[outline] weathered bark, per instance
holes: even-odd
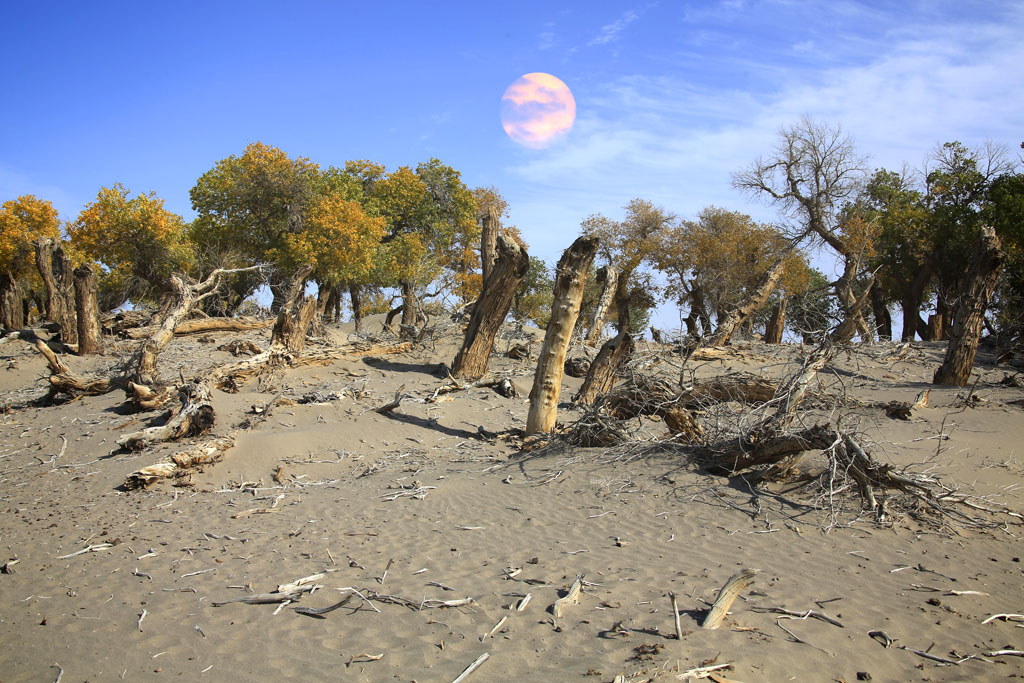
[[[8,273],[0,273],[0,324],[4,329],[15,330],[25,327],[26,323],[25,310],[22,301],[22,288],[18,279],[13,277]]]
[[[403,301],[401,312],[402,316],[400,326],[399,335],[401,339],[408,339],[415,336],[415,329],[418,319],[418,302],[416,297],[414,285],[410,282],[402,282],[401,285],[402,301]]]
[[[236,332],[264,329],[273,326],[276,318],[262,319],[250,317],[229,318],[217,317],[183,320],[174,329],[174,336],[180,336],[210,332],[221,332],[225,331]],[[131,339],[140,339],[151,335],[159,328],[153,327],[126,329],[124,336]]]
[[[207,382],[187,383],[178,389],[181,402],[180,410],[163,425],[148,428],[119,437],[117,442],[121,447],[134,451],[141,450],[151,444],[165,441],[178,440],[185,437],[204,434],[212,428],[215,418],[214,409],[211,403],[210,388]]]
[[[739,328],[752,314],[763,306],[777,286],[784,272],[785,266],[785,258],[780,258],[762,277],[745,302],[729,311],[721,321],[717,330],[710,340],[709,345],[714,346],[722,346],[728,344],[731,338]]]
[[[98,297],[98,284],[93,270],[88,266],[83,266],[74,270],[74,288],[78,347],[79,355],[97,354],[102,353],[102,331],[99,314]]]
[[[913,280],[904,283],[901,289],[900,304],[903,315],[903,326],[901,336],[901,340],[905,342],[912,341],[919,332],[920,322],[920,312],[925,288],[931,279],[933,268],[932,263],[929,259],[917,272]]]
[[[689,290],[689,312],[685,321],[687,328],[687,334],[695,338],[704,336],[711,333],[710,317],[707,311],[703,287],[694,279]]]
[[[597,250],[599,240],[595,237],[581,236],[564,252],[557,266],[551,315],[547,328],[544,342],[540,351],[532,389],[526,427],[526,434],[550,433],[555,427],[565,359],[579,313],[586,276]]]
[[[123,485],[125,489],[131,490],[141,488],[145,488],[162,479],[177,476],[202,466],[213,464],[222,459],[224,453],[235,444],[235,436],[231,436],[215,438],[172,455],[170,461],[142,468],[128,475]]]
[[[609,264],[597,270],[597,282],[603,282],[602,292],[597,305],[593,313],[585,340],[586,344],[593,345],[599,343],[604,325],[606,316],[616,292],[618,284],[618,274],[615,268]]]
[[[363,319],[361,297],[360,287],[354,284],[349,286],[349,291],[351,299],[351,303],[353,314],[353,320],[356,333],[363,333]]]
[[[969,379],[980,339],[984,315],[997,283],[1005,258],[999,238],[991,226],[982,226],[974,256],[954,312],[950,339],[944,361],[936,371],[933,380],[934,384],[964,386]]]
[[[490,276],[495,261],[497,257],[497,240],[500,230],[500,217],[496,207],[492,205],[482,219],[481,250],[482,282],[486,283]]]
[[[186,317],[196,302],[197,292],[194,287],[188,287],[179,275],[172,275],[170,279],[171,291],[169,300],[171,304],[154,333],[140,344],[129,364],[134,370],[130,376],[130,380],[138,384],[149,386],[156,384],[159,380],[156,364],[159,354],[173,339],[175,329]]]
[[[864,321],[863,313],[870,298],[870,293],[874,286],[873,277],[867,284],[866,288],[859,299],[855,299],[847,309],[846,315],[841,323],[832,332],[829,337],[833,344],[845,344],[852,340],[855,334],[859,332],[864,340],[869,342],[871,338],[869,331],[865,337],[861,327],[867,325]]]
[[[862,341],[870,344],[874,339],[863,314],[863,309],[856,309],[857,299],[853,287],[854,279],[860,266],[860,259],[847,257],[843,273],[834,285],[834,290],[841,307],[846,318],[853,325],[855,333],[860,335]]]
[[[628,358],[632,348],[632,338],[628,332],[620,332],[617,336],[605,342],[593,362],[579,391],[573,398],[574,402],[586,405],[592,405],[597,398],[611,389],[614,383],[615,373],[620,365]]]
[[[76,344],[78,335],[75,314],[73,267],[70,259],[59,244],[55,244],[53,238],[38,238],[35,247],[36,265],[44,285],[46,295],[45,302],[45,315],[49,320],[58,324],[62,341],[67,344]]]
[[[482,377],[487,371],[488,363],[496,335],[508,315],[514,294],[529,269],[529,255],[523,246],[507,236],[501,234],[497,241],[497,257],[488,280],[484,282],[481,295],[473,309],[462,346],[452,362],[452,376],[473,380]]]
[[[629,282],[632,271],[627,272],[623,272],[619,278],[614,293],[614,301],[616,308],[616,321],[615,325],[617,333],[630,332],[631,328],[631,311],[630,307],[631,299],[628,287]]]
[[[875,323],[876,333],[880,341],[892,341],[892,322],[890,312],[879,287],[872,287],[870,300],[872,311]]]
[[[784,329],[787,304],[787,298],[783,296],[774,306],[771,317],[766,326],[764,341],[769,344],[781,344]]]

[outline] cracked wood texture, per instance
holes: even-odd
[[[586,276],[598,248],[598,238],[591,236],[584,236],[578,238],[563,254],[558,264],[551,317],[547,328],[544,342],[539,355],[533,386],[530,393],[530,404],[526,428],[526,434],[549,433],[556,427],[557,409],[566,355],[579,314]]]
[[[475,381],[487,372],[489,358],[497,333],[507,317],[516,290],[526,274],[529,266],[529,256],[525,246],[506,235],[499,235],[496,244],[497,257],[486,281],[479,299],[474,306],[463,343],[453,362],[452,376]]]

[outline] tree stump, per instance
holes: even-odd
[[[601,395],[608,392],[613,387],[615,372],[630,354],[632,347],[632,338],[628,332],[623,331],[605,343],[592,363],[582,386],[578,393],[573,398],[574,402],[590,406]]]
[[[530,393],[530,407],[527,420],[526,434],[550,433],[555,427],[565,359],[581,306],[585,279],[598,247],[598,238],[591,236],[581,236],[564,252],[558,264],[550,319],[548,324],[544,342],[540,351],[533,386]]]
[[[55,243],[52,238],[40,238],[35,245],[36,264],[46,291],[45,307],[48,319],[59,324],[61,339],[65,344],[77,344],[78,333],[76,320],[73,269],[71,261],[60,245]]]
[[[79,355],[97,354],[102,353],[102,330],[98,302],[98,285],[95,274],[89,266],[83,266],[74,270],[74,292]]]
[[[516,290],[526,274],[529,266],[529,256],[525,247],[508,236],[500,235],[497,241],[497,259],[488,279],[484,283],[480,298],[475,305],[465,334],[464,341],[452,364],[452,376],[460,378],[474,380],[483,376],[487,371],[489,359],[497,333],[507,316]]]

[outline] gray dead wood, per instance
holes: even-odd
[[[561,598],[557,599],[552,606],[552,614],[556,619],[561,618],[564,610],[567,606],[579,603],[579,598],[582,588],[583,578],[580,574],[567,590],[567,594]]]
[[[600,340],[607,313],[612,303],[618,284],[618,274],[616,269],[609,264],[599,269],[597,273],[597,282],[603,283],[602,292],[593,313],[585,340],[588,345],[596,345]]]
[[[188,436],[196,436],[208,432],[214,424],[214,411],[211,401],[209,384],[204,382],[186,384],[178,388],[181,405],[177,413],[163,425],[145,429],[119,437],[117,443],[122,447],[133,451],[140,450],[154,443],[181,439]]]
[[[620,332],[617,336],[605,342],[597,356],[592,362],[582,386],[577,394],[573,397],[573,401],[584,405],[591,405],[603,394],[607,393],[613,386],[616,372],[621,364],[627,359],[632,349],[632,338],[628,332]]]
[[[737,598],[748,585],[753,582],[758,570],[752,569],[743,569],[729,579],[720,591],[716,599],[701,625],[705,629],[717,629],[725,619],[729,609]]]
[[[527,417],[526,434],[549,433],[554,430],[566,356],[579,313],[586,276],[597,250],[598,238],[591,236],[581,236],[564,252],[557,266],[551,314],[543,344],[538,356],[538,362],[530,395],[530,406]]]
[[[729,312],[709,341],[709,346],[723,346],[728,344],[734,334],[754,312],[762,308],[776,288],[785,270],[788,252],[774,264],[762,277],[745,302],[734,308]]]

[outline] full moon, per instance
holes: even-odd
[[[524,75],[508,86],[501,100],[501,119],[504,130],[513,141],[533,149],[543,149],[569,132],[574,122],[576,111],[575,99],[567,85],[556,77],[546,73],[537,72]]]

